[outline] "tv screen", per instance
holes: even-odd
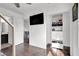
[[[43,13],[41,13],[36,15],[30,16],[30,25],[42,24],[44,23],[44,20]]]

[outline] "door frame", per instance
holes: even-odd
[[[16,52],[15,45],[14,35],[15,29],[14,25],[9,22],[10,21],[7,21],[3,15],[0,15],[0,19],[1,17],[6,23],[12,27],[12,35],[13,33],[12,40],[12,55],[15,56],[16,55],[15,52]],[[0,30],[0,51],[1,49],[1,28]],[[0,29],[1,27],[1,18],[0,20]]]

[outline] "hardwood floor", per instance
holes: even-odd
[[[27,44],[22,43],[22,44],[17,45],[16,48],[16,56],[46,56],[46,50],[44,49],[32,46],[31,46]],[[12,47],[9,47],[1,50],[4,54],[8,56],[12,56]]]
[[[26,44],[23,43],[16,46],[16,56],[51,56],[49,55],[54,56],[65,56],[65,54],[63,51],[63,50],[51,48],[53,49],[50,48],[47,48],[47,50],[40,48],[36,47]],[[1,50],[1,53],[2,51],[5,55],[9,56],[12,56],[12,46]],[[68,55],[66,55],[66,56],[70,56]]]
[[[45,56],[46,54],[46,50],[41,48],[36,47],[28,45],[29,44],[21,44],[17,46],[16,47],[16,55],[19,56]]]
[[[1,52],[8,56],[12,56],[12,46],[2,49],[1,48]]]

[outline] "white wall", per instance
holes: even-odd
[[[64,14],[63,12],[63,42],[64,46],[70,46],[70,16],[69,12],[65,12]]]
[[[15,42],[16,45],[20,44],[24,42],[24,23],[23,19],[19,17],[20,18],[17,17],[15,18],[14,19],[14,23],[13,21],[15,28],[14,36]]]
[[[13,33],[12,28],[9,24],[8,27],[8,43],[12,44],[13,37]],[[13,21],[11,17],[9,20],[13,25]]]
[[[25,19],[24,22],[24,31],[29,31],[29,27],[30,23],[29,24],[29,19]]]
[[[46,14],[45,18],[46,16],[46,44],[51,43],[52,39],[52,32],[51,34],[52,30],[52,20],[51,16]]]
[[[2,33],[8,34],[8,24],[3,22],[3,24],[1,21],[2,25]]]
[[[2,31],[1,30],[2,34],[8,34],[8,23],[6,23],[1,17],[1,23],[2,29],[1,27]],[[4,15],[5,19],[7,19],[9,22],[9,17],[5,16]]]
[[[71,22],[70,27],[70,42],[71,46],[70,44],[71,48],[71,55],[75,56],[79,56],[79,52],[78,43],[78,20],[77,20],[74,22],[73,23],[71,18],[71,20],[70,24]]]
[[[70,23],[70,45],[71,49],[70,52],[71,50],[71,55],[75,56],[79,56],[79,51],[78,42],[79,44],[78,39],[78,30],[79,32],[78,27],[79,27],[78,22],[79,19],[73,22],[72,19],[72,12],[70,12],[70,18],[71,16]],[[79,8],[79,6],[77,7]],[[79,9],[77,10],[79,11]],[[72,11],[71,9],[70,11]],[[77,13],[79,14],[79,12]],[[77,16],[79,17],[79,15]]]
[[[12,17],[13,23],[13,24],[15,27],[14,37],[15,43],[16,45],[22,43],[23,43],[24,39],[24,33],[23,35],[24,31],[24,26],[23,17],[17,13],[14,12],[3,8],[0,8],[0,13],[1,13],[6,16],[11,17]]]
[[[31,45],[42,48],[46,49],[46,35],[45,37],[46,33],[45,30],[46,32],[45,25],[43,24],[40,25],[32,25],[31,24],[30,29],[29,33],[30,31],[30,37],[29,35],[30,41],[30,45]]]

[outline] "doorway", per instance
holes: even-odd
[[[24,31],[24,43],[29,44],[29,31]]]
[[[3,53],[4,56],[10,56],[14,55],[15,51],[14,53],[14,26],[10,23],[9,19],[10,21],[10,17],[2,15],[0,15],[0,43],[1,41],[0,46],[0,53]],[[1,56],[2,56],[2,55],[1,54]]]
[[[24,22],[24,44],[30,45],[29,44],[29,19],[25,19]]]

